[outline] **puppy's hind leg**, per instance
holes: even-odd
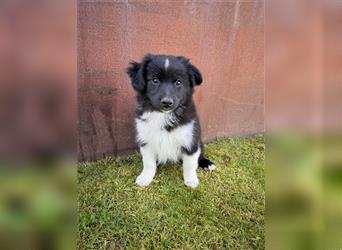
[[[201,152],[199,157],[198,159],[198,163],[199,167],[200,167],[206,170],[211,171],[215,170],[216,167],[213,162],[208,159],[204,157],[204,147],[202,142],[200,148],[201,148]]]
[[[140,150],[143,160],[143,169],[140,175],[137,177],[136,181],[137,185],[142,186],[148,186],[152,181],[155,175],[157,166],[156,165],[156,157],[153,151],[153,150],[146,145],[142,147],[141,146]]]

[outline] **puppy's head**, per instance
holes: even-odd
[[[202,77],[200,71],[195,66],[191,64],[187,58],[180,56],[154,55],[148,54],[143,58],[142,62],[131,62],[127,70],[127,73],[131,79],[133,88],[140,94],[146,96],[153,108],[161,112],[169,112],[186,103],[191,97],[194,86],[202,84]]]

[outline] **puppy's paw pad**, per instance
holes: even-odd
[[[210,164],[212,165],[209,165],[207,169],[209,170],[207,171],[213,171],[217,168],[216,167],[214,164]]]
[[[149,185],[152,181],[154,179],[144,175],[139,175],[136,179],[136,184],[139,186],[145,187]]]
[[[192,178],[194,179],[189,179],[184,181],[184,183],[187,187],[188,186],[192,188],[196,188],[199,184],[199,182],[198,178]]]

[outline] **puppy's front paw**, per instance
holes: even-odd
[[[185,179],[184,182],[185,185],[191,187],[191,188],[195,188],[199,185],[199,181],[197,177],[198,176],[193,176],[195,177],[187,178]]]
[[[147,186],[152,182],[153,178],[153,176],[151,177],[147,175],[143,174],[140,174],[136,179],[136,184],[140,186],[144,186],[143,187]]]

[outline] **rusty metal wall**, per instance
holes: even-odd
[[[248,135],[264,131],[264,1],[152,1],[120,1],[80,0],[78,4],[78,97],[79,123],[78,160],[95,160],[105,156],[130,153],[135,149],[133,120],[135,105],[134,92],[125,71],[129,60],[139,60],[147,53],[183,55],[190,58],[203,74],[204,82],[194,93],[202,126],[205,141],[228,136]]]

